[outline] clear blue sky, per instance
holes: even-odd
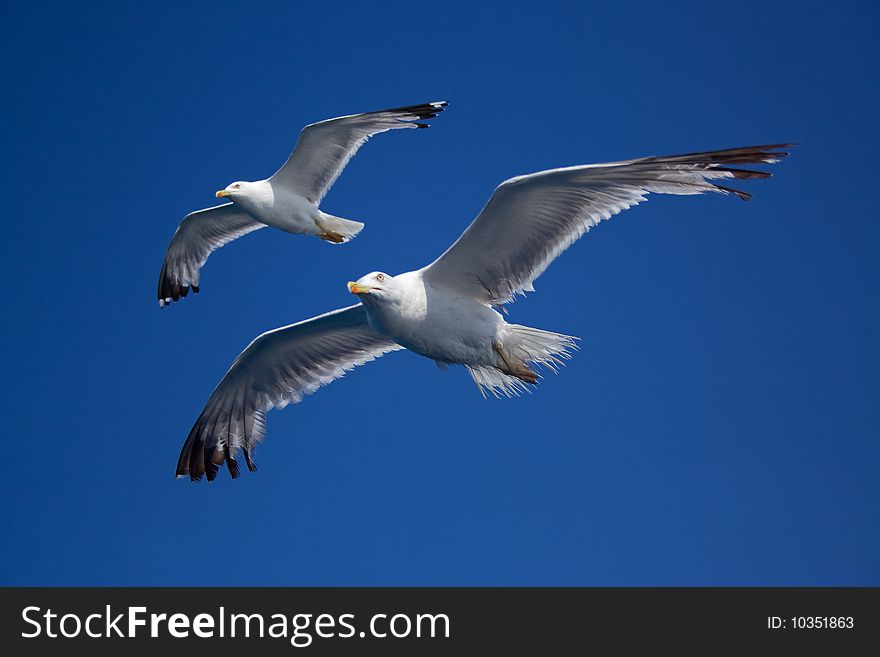
[[[2,24],[4,265],[2,408],[5,452],[0,552],[1,584],[189,585],[509,585],[879,585],[880,547],[880,225],[876,206],[878,8],[866,2],[806,3],[498,3],[496,10],[468,3],[144,3],[11,8]],[[501,180],[556,166],[788,140],[802,144],[769,180],[750,184],[751,204],[727,197],[657,198],[602,225],[568,251],[537,283],[537,293],[511,307],[513,321],[583,337],[582,350],[558,376],[550,376],[527,399],[484,401],[463,369],[442,372],[426,359],[400,352],[360,369],[296,406],[270,413],[268,441],[256,452],[260,472],[196,485],[172,477],[180,446],[213,387],[242,348],[260,332],[351,303],[344,281],[379,268],[396,274],[425,264],[457,237]],[[156,280],[166,245],[183,214],[214,203],[213,192],[233,180],[267,177],[286,158],[302,125],[324,117],[438,99],[452,103],[430,130],[382,135],[361,150],[323,203],[324,210],[368,223],[360,238],[343,248],[267,229],[216,252],[203,272],[202,294],[162,311],[156,303]],[[372,410],[352,401],[382,398]]]

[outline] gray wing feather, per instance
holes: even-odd
[[[434,102],[335,118],[308,125],[301,132],[294,150],[284,165],[269,179],[273,182],[289,188],[316,204],[320,202],[350,160],[364,143],[373,135],[396,129],[424,128],[428,125],[417,121],[433,118],[448,104],[444,101]]]
[[[304,396],[337,379],[353,368],[402,347],[378,334],[369,327],[363,307],[358,304],[262,334],[239,355],[213,392],[183,445],[175,474],[197,480],[204,476],[213,481],[221,465],[225,462],[233,478],[238,477],[237,451],[243,451],[248,469],[255,470],[252,456],[255,445],[265,437],[265,412],[300,402]]]
[[[194,212],[185,217],[176,231],[168,247],[160,274],[158,286],[158,298],[160,306],[164,306],[187,295],[190,288],[195,292],[199,292],[200,270],[212,252],[231,241],[266,226],[252,218],[249,214],[236,208],[232,202]]]
[[[427,281],[489,304],[501,304],[512,300],[515,295],[533,290],[532,283],[563,251],[599,222],[645,200],[648,193],[690,195],[708,192],[735,194],[746,201],[751,197],[748,193],[721,185],[714,181],[725,179],[767,178],[770,173],[733,168],[729,165],[773,163],[786,156],[787,152],[772,152],[792,144],[777,144],[671,156],[644,158],[614,163],[555,169],[510,179],[500,185],[478,216],[453,245],[423,272]]]

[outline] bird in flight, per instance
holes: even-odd
[[[421,121],[436,117],[447,105],[446,100],[335,118],[311,124],[302,130],[292,153],[282,167],[268,179],[251,182],[236,181],[216,193],[216,197],[230,199],[228,203],[190,213],[182,220],[168,247],[158,282],[158,300],[161,308],[186,296],[190,288],[199,293],[200,270],[212,252],[231,241],[268,225],[290,233],[313,235],[333,244],[345,243],[359,233],[365,224],[325,213],[319,209],[320,202],[358,149],[373,135],[396,129],[428,128],[428,124]]]
[[[395,350],[406,349],[436,361],[442,367],[460,364],[468,369],[481,393],[514,397],[538,382],[537,365],[556,371],[576,347],[575,337],[510,323],[496,308],[533,289],[533,281],[567,248],[597,223],[645,200],[648,194],[694,195],[709,192],[734,195],[748,201],[749,193],[720,184],[731,180],[768,178],[769,172],[739,168],[743,165],[774,163],[789,153],[782,150],[792,144],[776,144],[554,169],[510,179],[499,185],[486,205],[457,241],[430,265],[394,276],[376,271],[347,284],[360,303],[259,335],[237,358],[213,392],[184,443],[175,475],[213,480],[224,461],[233,479],[239,475],[238,452],[242,451],[248,469],[254,471],[253,450],[266,435],[265,412],[294,403],[356,367]]]

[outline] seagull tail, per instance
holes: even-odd
[[[364,227],[364,223],[343,218],[323,213],[321,216],[319,226],[324,232],[318,236],[327,241],[334,243],[346,243],[355,237]]]
[[[496,397],[505,396],[509,398],[531,390],[528,384],[534,385],[540,376],[527,365],[543,366],[555,372],[573,357],[571,352],[578,349],[576,337],[515,324],[507,324],[500,333],[496,351],[499,355],[502,367],[467,366],[481,393],[485,397],[487,392]]]

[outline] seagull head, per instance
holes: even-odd
[[[252,184],[252,183],[241,181],[237,181],[230,184],[224,189],[216,192],[215,195],[218,198],[229,198],[234,201],[239,198],[246,197]]]
[[[357,296],[363,301],[381,300],[391,292],[394,286],[395,279],[390,275],[383,272],[373,272],[362,277],[356,281],[349,281],[347,284],[349,292]]]

